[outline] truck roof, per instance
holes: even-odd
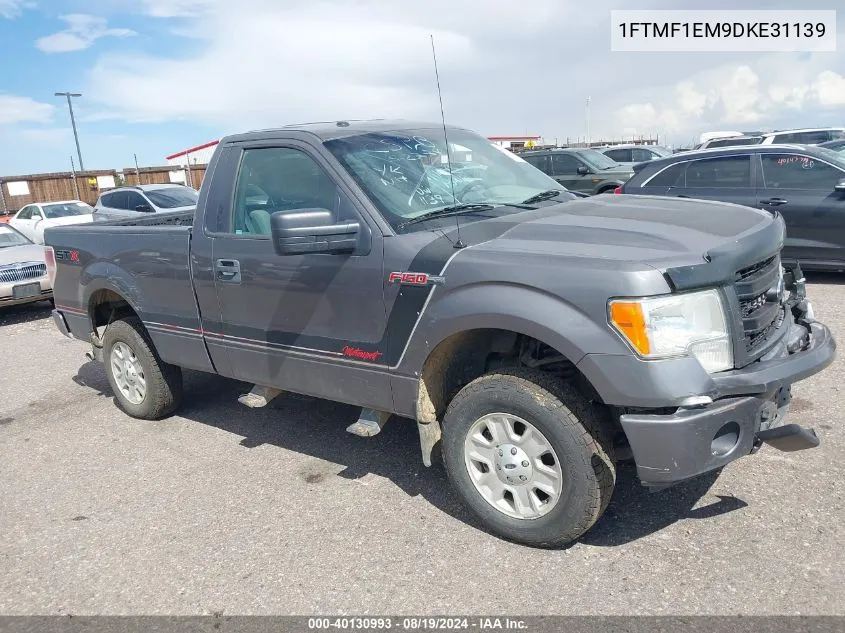
[[[220,143],[257,140],[271,138],[276,134],[282,135],[291,131],[299,131],[313,134],[323,141],[370,133],[388,132],[402,130],[424,129],[428,130],[437,129],[442,130],[443,124],[439,122],[431,122],[396,119],[377,119],[373,120],[342,120],[293,124],[274,128],[255,130],[244,133],[227,136],[222,139]],[[447,125],[446,129],[461,130],[466,129],[458,126]]]

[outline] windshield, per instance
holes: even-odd
[[[449,147],[447,152],[442,129],[411,129],[359,135],[327,141],[325,145],[348,170],[389,223],[398,231],[432,228],[431,224],[404,225],[407,221],[435,210],[462,204],[488,204],[494,207],[493,215],[524,211],[507,205],[515,205],[541,192],[556,188],[562,192],[551,203],[575,199],[562,186],[515,154],[469,131],[448,130]],[[484,219],[473,214],[467,221]],[[485,211],[483,216],[490,217],[492,212]]]
[[[7,225],[0,225],[0,248],[4,248],[9,247],[33,244],[28,239]]]
[[[577,152],[578,156],[586,162],[592,167],[597,170],[604,170],[619,167],[618,163],[600,152],[590,149],[585,149]]]
[[[181,207],[194,206],[197,204],[198,196],[197,192],[189,187],[179,186],[144,191],[145,194],[157,207],[167,209]]]
[[[47,219],[51,219],[75,216],[89,214],[93,213],[93,208],[82,202],[64,203],[44,205],[42,207]]]
[[[666,148],[658,146],[647,146],[647,149],[662,157],[666,157],[672,155],[672,151]]]

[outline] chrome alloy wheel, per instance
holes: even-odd
[[[476,489],[490,505],[510,517],[521,519],[536,519],[548,513],[559,501],[563,483],[563,476],[560,462],[548,439],[534,426],[520,417],[505,413],[490,413],[478,419],[469,430],[464,445],[464,458],[467,470]]]
[[[125,343],[118,340],[111,349],[110,359],[113,375],[118,388],[129,402],[136,405],[141,403],[146,395],[146,379],[141,363],[131,348]]]

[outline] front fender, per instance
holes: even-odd
[[[606,322],[598,322],[559,297],[528,286],[496,283],[480,283],[458,288],[433,299],[410,340],[406,351],[396,368],[397,373],[417,377],[432,350],[447,337],[460,332],[485,328],[506,330],[533,337],[556,349],[575,364],[588,353],[631,354],[618,336],[614,334]]]

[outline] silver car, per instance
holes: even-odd
[[[101,194],[95,205],[95,222],[97,215],[129,217],[147,213],[188,211],[195,209],[198,198],[198,192],[190,187],[177,184],[155,184],[120,187]]]
[[[51,299],[53,295],[51,282],[48,276],[44,247],[36,245],[15,229],[5,224],[0,224],[0,307],[22,304]]]

